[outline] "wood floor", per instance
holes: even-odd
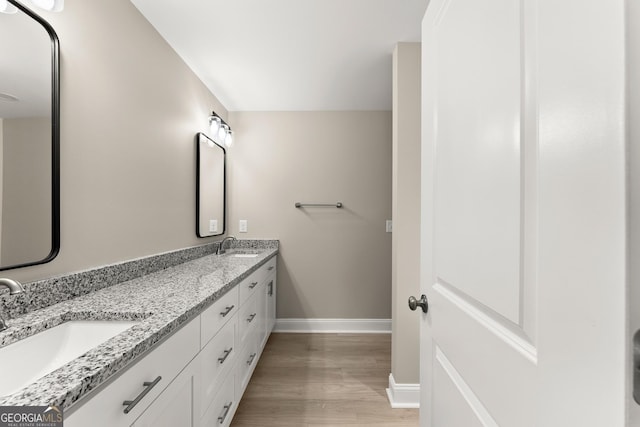
[[[413,427],[418,426],[418,409],[391,409],[386,394],[390,369],[391,336],[387,334],[292,334],[274,333],[270,337],[233,420],[231,427],[267,427],[366,426],[379,427],[386,426]]]

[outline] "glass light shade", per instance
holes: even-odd
[[[34,5],[42,9],[53,12],[58,12],[63,10],[64,6],[64,0],[30,0]]]
[[[232,146],[233,142],[233,131],[230,130],[228,131],[224,141],[224,145],[228,148]]]
[[[215,139],[217,136],[221,127],[222,123],[220,118],[214,115],[209,117],[210,133],[211,137]]]
[[[220,128],[219,130],[218,137],[218,141],[222,143],[225,141],[229,128],[227,125],[223,124]]]
[[[11,4],[6,0],[0,0],[0,13],[13,14],[17,12],[19,10],[12,4]]]

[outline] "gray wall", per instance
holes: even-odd
[[[228,152],[229,232],[241,238],[259,237],[281,239],[278,316],[288,318],[391,318],[391,234],[385,233],[384,221],[391,218],[391,112],[370,112],[235,113],[230,115],[128,0],[66,0],[63,14],[44,14],[58,32],[62,54],[61,211],[61,252],[50,264],[7,272],[5,276],[28,281],[205,243],[219,238],[198,239],[195,235],[195,132],[206,130],[206,116],[213,109],[229,121],[236,132],[236,143]],[[295,201],[343,201],[344,210],[299,211],[292,206]],[[249,220],[249,233],[239,235],[237,227],[240,218]]]
[[[392,373],[397,384],[419,384],[419,329],[420,311],[411,313],[407,304],[408,296],[413,295],[419,298],[420,290],[420,226],[421,120],[421,43],[399,43],[394,51],[393,72],[393,218],[392,259],[392,287],[393,291],[392,310]]]
[[[385,220],[391,218],[391,112],[244,112],[230,114],[236,134],[236,144],[228,151],[230,219],[230,233],[241,238],[261,238],[270,237],[280,239],[281,254],[278,267],[278,318],[352,318],[389,319],[391,314],[391,234],[385,232]],[[328,208],[295,209],[295,201],[315,203],[344,202],[344,209]],[[238,219],[248,219],[248,233],[238,233]]]
[[[207,129],[206,117],[212,109],[226,118],[227,112],[210,92],[128,0],[66,0],[64,13],[42,13],[59,34],[61,54],[61,252],[54,261],[45,265],[6,272],[5,276],[27,281],[204,243],[214,239],[198,239],[195,234],[195,133]]]

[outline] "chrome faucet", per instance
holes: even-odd
[[[0,287],[4,286],[8,288],[10,295],[18,294],[24,292],[24,288],[19,282],[11,279],[5,278],[0,278]],[[6,321],[0,316],[0,331],[7,329]]]
[[[216,255],[221,255],[226,253],[226,251],[224,248],[225,241],[226,242],[232,240],[237,240],[236,238],[232,236],[228,236],[221,241],[216,251]]]

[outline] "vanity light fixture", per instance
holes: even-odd
[[[221,145],[225,145],[228,149],[233,143],[233,132],[228,124],[214,112],[208,117],[209,123],[211,139],[212,139]]]
[[[34,5],[44,10],[54,12],[59,12],[63,10],[64,6],[64,0],[30,0]]]
[[[30,0],[30,3],[39,8],[47,11],[54,12],[59,12],[63,10],[64,6],[64,0]],[[0,13],[12,14],[17,12],[18,8],[7,0],[0,0]]]
[[[0,13],[11,14],[15,14],[18,10],[14,5],[10,3],[6,0],[0,0]]]
[[[224,145],[228,148],[232,146],[233,142],[233,132],[230,128],[227,132],[224,142]]]
[[[218,141],[221,141],[219,142],[224,143],[226,136],[230,127],[225,124],[223,124],[220,128],[218,134]]]

